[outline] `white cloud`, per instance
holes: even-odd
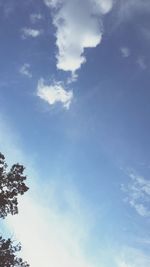
[[[19,71],[21,74],[27,76],[28,78],[32,78],[32,74],[30,70],[30,64],[26,63],[22,65]]]
[[[138,175],[133,171],[128,174],[131,179],[131,182],[126,186],[123,185],[122,187],[123,191],[125,191],[127,195],[127,201],[130,205],[130,206],[134,208],[138,214],[144,217],[149,217],[150,215],[150,211],[149,207],[150,201],[150,181],[141,176]]]
[[[86,60],[84,53],[85,48],[89,48],[96,47],[101,42],[103,31],[102,20],[102,16],[110,11],[112,7],[113,1],[111,0],[81,0],[83,1],[75,0],[45,0],[45,4],[51,8],[55,8],[55,11],[53,15],[53,23],[56,28],[56,44],[58,49],[57,58],[57,68],[66,71],[70,71],[74,72],[81,67],[81,66]]]
[[[121,47],[120,49],[122,56],[122,57],[127,58],[130,56],[130,51],[128,47]]]
[[[22,32],[22,35],[21,35],[23,39],[25,39],[29,37],[35,38],[39,36],[41,33],[41,31],[37,29],[29,28],[23,28],[21,32]]]
[[[73,91],[71,90],[67,91],[62,84],[63,83],[57,82],[55,82],[51,85],[46,85],[43,80],[42,78],[38,83],[37,90],[37,96],[38,96],[42,99],[49,103],[51,105],[53,105],[57,103],[62,103],[63,107],[67,109],[69,109],[73,98]]]
[[[32,23],[36,23],[38,21],[42,19],[42,15],[39,13],[34,13],[30,15],[30,19]]]

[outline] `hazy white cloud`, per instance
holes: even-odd
[[[34,13],[30,15],[30,19],[32,23],[35,23],[41,20],[42,19],[42,15],[39,13]]]
[[[150,211],[149,207],[150,201],[150,181],[141,176],[138,175],[133,171],[128,174],[131,179],[131,182],[126,186],[124,186],[123,184],[122,189],[127,195],[126,201],[130,204],[130,206],[134,208],[138,214],[144,217],[149,217],[150,215]]]
[[[41,36],[41,31],[37,29],[29,28],[23,28],[21,32],[23,34],[21,35],[23,39],[25,39],[29,37],[35,38],[39,36],[40,34]]]
[[[53,15],[53,23],[56,28],[56,44],[58,49],[57,58],[57,68],[66,71],[70,71],[74,72],[81,67],[81,66],[86,60],[84,53],[85,48],[89,48],[96,47],[101,41],[103,32],[102,19],[102,15],[108,13],[111,9],[113,4],[113,0],[81,0],[83,1],[75,0],[45,0],[45,4],[51,8],[55,8],[55,11]]]
[[[27,76],[28,78],[32,78],[32,74],[30,68],[30,64],[26,63],[22,65],[19,71],[21,74]]]
[[[67,199],[69,206],[67,212],[62,212],[57,205],[57,201],[51,194],[51,187],[48,192],[44,196],[47,200],[44,205],[41,205],[40,198],[42,201],[43,197],[42,190],[39,191],[37,195],[37,199],[27,196],[27,195],[20,199],[19,212],[19,216],[12,216],[8,217],[7,222],[9,227],[14,234],[15,238],[21,242],[22,246],[22,257],[29,262],[31,267],[39,267],[43,266],[47,267],[51,266],[56,267],[62,266],[63,267],[92,267],[84,250],[88,235],[88,225],[85,216],[86,216],[84,211],[81,212],[81,207],[76,208],[70,204],[72,200]],[[62,188],[61,196],[64,189]],[[75,197],[73,193],[73,198]]]
[[[127,47],[121,47],[120,49],[122,56],[122,57],[127,58],[130,56],[130,49]]]
[[[6,155],[6,160],[11,164],[18,162],[25,164],[28,172],[28,178],[27,183],[29,184],[30,190],[23,196],[19,200],[19,214],[15,216],[9,216],[4,220],[10,232],[10,236],[17,242],[21,242],[22,246],[21,255],[23,259],[29,262],[31,267],[47,267],[51,266],[56,267],[92,267],[87,254],[86,253],[86,247],[89,240],[91,227],[93,226],[93,216],[90,215],[90,211],[84,206],[82,199],[72,184],[62,182],[62,176],[59,182],[48,178],[44,186],[43,179],[39,179],[38,170],[35,171],[32,165],[33,163],[33,153],[31,156],[25,155],[21,148],[21,145],[18,141],[19,138],[12,127],[6,125],[6,119],[4,120],[0,115],[0,151]]]
[[[63,84],[59,82],[55,82],[51,85],[46,85],[43,80],[42,78],[38,83],[37,90],[37,96],[39,96],[39,97],[47,102],[49,103],[47,104],[53,105],[57,103],[61,103],[62,104],[64,108],[69,109],[70,107],[70,105],[73,99],[73,91],[71,90],[66,90],[63,85]]]

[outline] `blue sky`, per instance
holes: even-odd
[[[4,153],[9,164],[16,162],[23,163],[26,167],[30,189],[28,193],[20,199],[19,215],[7,218],[4,225],[6,234],[10,232],[17,239],[22,242],[22,256],[30,262],[31,267],[51,266],[76,267],[147,267],[150,263],[149,251],[150,237],[149,229],[150,217],[150,181],[149,177],[150,163],[150,147],[149,142],[150,120],[149,90],[150,74],[150,33],[149,29],[150,21],[150,4],[148,0],[81,0],[29,0],[25,1],[11,0],[4,1],[0,0],[0,7],[0,104],[0,151]]]

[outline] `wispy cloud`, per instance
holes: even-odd
[[[16,5],[16,4],[13,0],[13,2],[9,0],[7,1],[1,0],[0,3],[0,8],[2,12],[2,16],[3,14],[5,18],[7,18],[14,12]]]
[[[144,57],[140,56],[142,57],[138,57],[137,62],[138,66],[143,70],[147,69],[147,67]]]
[[[70,76],[69,76],[67,80],[67,84],[70,84],[77,81],[78,77],[78,74],[76,72],[72,72]]]
[[[30,68],[30,64],[26,63],[24,63],[19,70],[19,72],[23,75],[27,76],[28,78],[32,78],[32,74]]]
[[[142,24],[141,26],[141,32],[143,36],[146,40],[150,42],[150,34],[149,25],[146,27],[145,28]]]
[[[64,88],[63,84],[59,82],[55,82],[51,85],[47,85],[45,84],[43,79],[42,79],[40,80],[39,80],[37,88],[37,96],[38,96],[45,101],[50,105],[53,105],[57,103],[61,103],[65,109],[69,109],[70,107],[70,105],[73,99],[73,92],[74,91],[70,90],[69,91]]]
[[[130,56],[130,49],[127,47],[121,47],[120,49],[122,56],[122,57],[127,58]]]
[[[40,34],[41,36],[41,31],[37,29],[29,28],[23,28],[21,31],[21,37],[24,39],[29,38],[27,37],[35,38],[39,36]]]
[[[137,14],[141,13],[144,9],[147,13],[149,11],[150,13],[150,4],[149,0],[125,0],[127,1],[121,0],[117,0],[116,3],[117,11],[120,24],[122,21],[126,21],[126,20],[130,19]]]
[[[150,258],[148,254],[143,252],[142,250],[133,248],[131,247],[125,247],[123,248],[122,248],[118,254],[120,254],[117,256],[116,263],[117,267],[146,267],[150,265]]]
[[[41,14],[39,13],[34,13],[30,15],[30,19],[32,23],[35,23],[39,21],[43,18]]]
[[[53,15],[53,23],[56,28],[56,44],[58,49],[57,58],[57,68],[66,71],[70,71],[74,72],[79,69],[86,60],[84,53],[85,48],[89,48],[96,47],[101,42],[103,31],[102,20],[102,16],[108,13],[111,9],[113,4],[113,0],[84,0],[80,1],[68,0],[45,0],[45,4],[51,8],[55,8],[55,11]]]
[[[127,195],[126,201],[130,204],[130,206],[134,208],[138,214],[144,217],[149,217],[150,215],[149,202],[150,204],[150,181],[141,176],[137,175],[134,171],[132,171],[128,173],[128,174],[131,180],[127,186],[126,185],[122,185],[122,189]]]

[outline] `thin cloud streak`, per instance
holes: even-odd
[[[149,206],[150,200],[150,181],[141,176],[138,175],[133,171],[128,174],[131,180],[127,185],[122,185],[122,189],[126,194],[126,200],[132,208],[134,208],[139,215],[145,217],[149,217],[150,215],[150,210],[148,206]]]

